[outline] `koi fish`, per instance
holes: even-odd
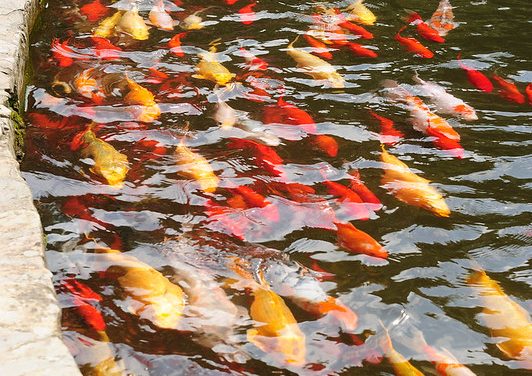
[[[433,28],[423,21],[420,15],[416,12],[411,12],[409,17],[406,22],[411,25],[415,25],[419,35],[428,40],[438,43],[444,43],[445,39],[440,36],[439,32]]]
[[[526,88],[525,90],[527,95],[529,104],[532,104],[532,83],[529,83]]]
[[[246,61],[248,65],[247,69],[252,70],[264,70],[268,69],[268,63],[262,59],[256,56],[250,52],[245,49],[241,47],[239,50],[242,55]]]
[[[124,103],[131,105],[138,105],[142,106],[142,108],[137,116],[137,120],[144,122],[152,122],[157,119],[161,115],[161,111],[159,107],[155,101],[154,95],[147,89],[138,84],[134,81],[126,77],[127,84],[130,91],[124,96]]]
[[[102,59],[107,60],[111,60],[116,59],[120,57],[119,51],[122,49],[118,47],[109,42],[106,38],[92,36],[91,39],[94,45],[94,52],[96,56]]]
[[[433,14],[429,22],[429,26],[438,31],[440,36],[445,36],[448,32],[456,27],[456,25],[453,21],[454,17],[451,4],[450,4],[449,0],[440,0],[437,10]]]
[[[184,57],[184,53],[181,47],[182,43],[182,39],[187,35],[187,32],[181,32],[183,33],[179,33],[172,37],[168,43],[168,47],[170,48],[170,52],[176,56],[180,57]]]
[[[149,28],[146,24],[144,20],[138,13],[138,9],[134,6],[132,9],[125,12],[120,19],[116,27],[119,31],[131,36],[134,40],[147,40],[149,37]]]
[[[95,162],[90,170],[95,174],[105,179],[109,185],[119,188],[123,185],[123,182],[129,169],[127,156],[119,152],[110,144],[96,137],[93,131],[89,129],[78,134],[71,143],[71,149],[74,150],[81,148],[81,155],[83,158],[90,157]]]
[[[430,186],[428,180],[418,176],[409,169],[407,165],[402,162],[394,156],[389,154],[382,146],[381,161],[388,165],[385,170],[381,180],[382,185],[399,200],[404,202],[409,205],[420,207],[442,217],[449,217],[450,211],[442,196],[437,190]]]
[[[276,353],[281,356],[285,363],[295,366],[303,366],[307,360],[305,360],[306,352],[305,337],[292,313],[285,303],[283,299],[271,289],[268,283],[265,279],[263,271],[258,272],[259,283],[255,282],[253,278],[248,272],[237,266],[232,266],[233,270],[248,281],[252,289],[254,298],[250,308],[250,316],[256,323],[256,327],[247,331],[247,340],[266,353]]]
[[[353,34],[359,36],[363,39],[373,39],[374,37],[372,33],[367,30],[363,27],[355,24],[346,20],[342,21],[337,25],[347,30]]]
[[[182,20],[180,24],[181,28],[187,31],[195,30],[199,30],[203,28],[205,26],[201,17],[196,14],[199,12],[204,10],[201,10],[197,12],[188,16]]]
[[[349,188],[356,193],[357,193],[364,203],[371,204],[373,205],[373,210],[378,210],[382,207],[382,203],[374,193],[365,185],[361,179],[359,170],[353,170],[348,172],[351,176],[351,180],[350,183]]]
[[[245,208],[256,207],[263,208],[266,206],[271,204],[264,196],[258,193],[251,188],[250,187],[241,185],[237,187],[229,189],[232,191],[239,194],[243,199],[245,203]]]
[[[181,173],[184,175],[196,180],[199,185],[201,190],[205,192],[212,193],[216,190],[220,179],[215,175],[213,170],[208,161],[202,156],[192,151],[181,142],[176,148],[175,155],[178,160],[178,165],[182,166]]]
[[[93,36],[98,37],[105,38],[109,38],[114,32],[117,25],[120,21],[122,17],[123,13],[122,11],[117,11],[111,16],[104,19],[96,28],[93,33]]]
[[[150,266],[132,256],[124,254],[117,250],[105,249],[98,251],[105,253],[106,258],[113,264],[105,271],[106,276],[115,278],[122,289],[125,296],[130,299],[128,308],[131,313],[149,321],[160,328],[171,329],[177,329],[182,317],[186,302],[186,295],[179,286],[171,282],[162,274]]]
[[[494,81],[498,84],[500,88],[499,93],[502,97],[510,101],[520,104],[524,104],[526,100],[524,96],[517,88],[515,84],[507,80],[506,80],[495,74],[493,74],[492,77]]]
[[[74,126],[73,121],[70,117],[63,117],[59,120],[52,119],[47,115],[39,113],[33,112],[31,113],[27,113],[28,118],[29,118],[32,125],[40,128],[49,129],[61,129],[68,128]]]
[[[326,135],[315,135],[310,139],[311,144],[316,148],[324,152],[327,156],[332,157],[336,157],[338,154],[339,146],[337,142],[333,137]]]
[[[350,223],[340,223],[336,222],[335,225],[337,228],[337,240],[339,245],[351,252],[360,253],[379,258],[387,259],[388,255],[388,251],[384,248],[372,237],[368,234],[356,228]]]
[[[375,58],[379,55],[374,51],[359,44],[354,42],[348,42],[346,45],[350,50],[358,56],[371,58]]]
[[[411,364],[409,360],[407,359],[401,354],[394,349],[393,344],[387,329],[383,326],[384,333],[384,337],[380,344],[380,346],[384,354],[384,356],[391,365],[394,371],[395,375],[400,376],[423,376],[424,374]]]
[[[311,187],[303,184],[297,183],[291,183],[277,182],[273,181],[268,183],[267,189],[272,193],[282,197],[287,197],[291,200],[297,202],[307,202],[316,201],[316,199],[322,200],[321,198],[315,197],[316,191]]]
[[[439,131],[429,125],[426,130],[426,134],[435,138],[432,142],[440,149],[447,151],[454,157],[459,159],[463,159],[464,155],[464,149],[457,140],[449,138],[444,134],[440,133]]]
[[[307,34],[304,34],[304,37],[309,44],[310,45],[314,48],[314,53],[321,57],[325,59],[331,60],[333,58],[332,54],[328,51],[327,45],[326,45],[322,42],[319,41],[311,36]]]
[[[411,37],[404,37],[399,34],[407,28],[404,25],[397,33],[394,38],[401,44],[407,48],[407,50],[423,58],[430,58],[434,57],[434,53],[422,44],[415,38]]]
[[[374,13],[363,4],[363,0],[356,0],[348,6],[346,10],[350,12],[349,18],[354,21],[362,24],[371,26],[375,23],[377,18]]]
[[[342,203],[355,204],[349,206],[350,210],[349,209],[350,214],[354,216],[354,218],[362,220],[368,220],[370,214],[368,208],[365,206],[363,201],[357,193],[341,184],[331,181],[325,180],[323,183],[327,188],[329,194],[339,197],[338,201]]]
[[[245,25],[249,25],[253,23],[256,19],[256,15],[253,9],[257,4],[256,2],[252,2],[247,5],[238,10],[238,11],[240,18],[241,23]]]
[[[162,71],[157,69],[154,67],[150,67],[149,70],[149,74],[146,78],[146,82],[152,83],[155,84],[161,84],[168,79],[169,79],[169,75]]]
[[[245,149],[251,152],[255,159],[258,167],[263,169],[276,176],[280,176],[282,174],[278,167],[283,164],[283,160],[274,149],[270,147],[251,140],[239,139],[231,139],[227,146],[230,148],[234,148]]]
[[[496,344],[499,349],[507,356],[512,359],[524,360],[531,364],[532,360],[532,324],[528,312],[514,301],[507,296],[497,282],[493,280],[483,271],[475,271],[468,277],[467,282],[480,296],[482,302],[483,308],[482,320],[484,325],[490,329],[491,337],[505,338]]]
[[[174,22],[171,16],[166,12],[163,1],[161,0],[154,4],[149,13],[149,19],[151,23],[160,29],[170,31],[174,29]]]
[[[95,22],[104,17],[109,13],[110,9],[101,3],[101,0],[95,0],[91,2],[86,4],[80,8],[80,13],[85,16],[89,22]]]
[[[232,73],[225,67],[217,61],[215,56],[216,48],[212,47],[210,51],[205,53],[200,54],[201,61],[196,65],[196,74],[191,76],[195,78],[208,80],[217,84],[223,86],[227,85],[236,75]]]
[[[80,73],[76,75],[73,82],[73,86],[80,95],[86,98],[91,99],[94,103],[99,104],[103,103],[105,98],[105,94],[100,88],[97,81],[94,77],[95,70],[94,68],[90,68],[84,70]]]
[[[287,102],[280,96],[276,105],[271,105],[264,107],[263,114],[263,120],[264,124],[278,124],[295,125],[300,127],[305,130],[305,132],[313,134],[317,129],[314,121],[310,114],[294,105]]]
[[[392,146],[394,145],[403,138],[404,138],[404,134],[399,130],[395,129],[393,120],[379,115],[374,112],[370,110],[370,115],[379,121],[380,125],[380,139],[381,143]]]
[[[477,70],[474,69],[463,64],[461,60],[461,51],[457,57],[458,62],[461,68],[466,72],[469,82],[478,89],[483,91],[489,93],[493,91],[493,85],[487,76]]]
[[[68,44],[68,40],[60,42],[58,38],[54,38],[51,43],[51,50],[53,58],[58,62],[59,67],[65,68],[71,66],[74,62],[74,58],[79,59],[84,57],[82,55],[75,53],[72,49]]]
[[[424,81],[416,74],[413,79],[417,83],[423,94],[425,96],[429,97],[432,102],[441,113],[457,116],[464,120],[471,121],[478,120],[478,117],[474,108],[470,106],[461,100],[448,93],[443,87],[435,83]]]
[[[317,80],[326,80],[332,88],[345,88],[344,78],[339,74],[338,74],[334,67],[322,59],[307,52],[294,48],[293,45],[299,37],[299,36],[289,44],[286,53],[297,63],[297,67],[302,68],[306,74]]]
[[[222,129],[226,129],[231,128],[237,123],[238,119],[238,115],[237,111],[226,103],[227,102],[221,101],[219,97],[215,106],[215,110],[213,115],[213,119],[219,124]]]

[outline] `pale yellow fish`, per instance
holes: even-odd
[[[208,80],[217,84],[223,86],[227,85],[236,75],[232,73],[225,67],[217,61],[215,54],[216,51],[214,47],[208,52],[200,54],[201,61],[197,64],[195,68],[197,73],[192,76],[199,79],[203,79]]]
[[[204,20],[195,13],[188,16],[184,19],[182,20],[180,25],[183,29],[188,31],[193,30],[198,30],[203,28],[204,26],[203,21]]]
[[[122,11],[116,11],[113,15],[102,20],[95,30],[94,29],[93,35],[97,37],[108,38],[114,34],[114,30],[121,18],[123,13]]]
[[[349,10],[350,14],[349,19],[356,22],[366,25],[373,25],[376,21],[376,17],[374,13],[363,4],[363,0],[356,0],[346,8],[348,12]]]
[[[172,283],[162,274],[150,266],[142,262],[135,257],[123,254],[119,251],[107,249],[99,251],[106,253],[107,258],[113,263],[107,270],[108,274],[116,277],[118,282],[126,296],[131,299],[129,307],[130,312],[142,318],[148,320],[158,327],[168,329],[178,329],[178,325],[182,317],[186,302],[186,297],[182,289],[177,285]]]
[[[506,339],[497,343],[497,347],[508,357],[513,359],[524,360],[532,367],[532,324],[528,312],[518,304],[507,296],[496,281],[492,280],[484,271],[475,271],[469,277],[467,281],[469,285],[475,288],[479,293],[484,307],[482,317],[483,324],[490,329],[490,332],[493,337],[500,337]]]
[[[94,163],[91,171],[105,179],[110,186],[121,187],[129,169],[127,156],[119,152],[110,144],[96,137],[96,136],[92,130],[88,130],[82,137],[81,153],[82,157],[89,157],[93,159]]]
[[[130,35],[133,39],[140,40],[147,40],[149,37],[149,28],[146,24],[144,20],[139,14],[137,9],[134,8],[124,13],[116,27],[118,29],[124,33]]]
[[[317,80],[326,80],[332,88],[345,88],[345,83],[343,78],[332,65],[320,58],[305,51],[294,48],[293,45],[299,36],[295,40],[288,45],[287,54],[296,62],[298,67],[304,70],[304,73],[312,77]]]
[[[385,168],[381,181],[382,185],[399,200],[404,202],[409,205],[420,207],[442,217],[448,217],[450,214],[450,210],[441,194],[436,189],[429,185],[430,181],[419,176],[412,172],[409,167],[394,156],[389,154],[382,146],[381,161],[387,164]]]
[[[163,1],[161,0],[158,3],[154,4],[152,8],[149,13],[149,19],[151,23],[160,29],[170,31],[174,29],[174,22],[171,16],[166,12]]]
[[[215,174],[209,163],[205,158],[191,150],[182,143],[177,146],[175,153],[177,159],[177,163],[184,167],[181,171],[182,174],[196,180],[202,191],[211,193],[215,191],[219,183],[219,179]]]

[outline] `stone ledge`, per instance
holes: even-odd
[[[62,340],[60,328],[60,310],[51,280],[52,275],[46,268],[44,258],[44,243],[41,222],[32,200],[31,191],[21,176],[13,148],[15,124],[10,120],[11,110],[8,102],[12,95],[22,98],[24,86],[24,66],[28,53],[28,44],[29,32],[34,21],[39,0],[0,0],[0,219],[0,243],[4,247],[0,259],[0,370],[1,376],[36,375],[80,375],[80,371]]]

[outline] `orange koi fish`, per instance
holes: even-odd
[[[90,157],[95,162],[90,171],[106,180],[109,185],[119,188],[123,186],[123,182],[129,169],[127,156],[119,152],[110,144],[96,137],[93,131],[89,129],[76,135],[71,144],[71,149],[74,150],[81,148],[81,155],[83,158]]]
[[[527,95],[529,104],[532,104],[532,83],[529,83],[526,88],[525,90]]]
[[[253,292],[254,299],[250,308],[250,316],[256,323],[256,327],[247,331],[247,340],[266,353],[273,353],[279,355],[285,363],[295,366],[303,366],[306,362],[305,358],[306,352],[305,337],[292,313],[285,303],[283,299],[272,290],[266,280],[262,271],[258,273],[259,283],[255,282],[253,278],[249,273],[238,266],[232,266],[233,270],[249,282]]]
[[[310,267],[313,271],[319,273],[319,275],[315,278],[322,282],[331,280],[331,281],[335,279],[335,274],[329,272],[324,269],[320,266],[316,260],[312,259]]]
[[[311,187],[303,184],[297,183],[291,183],[277,182],[273,181],[268,183],[267,189],[272,193],[282,197],[286,197],[293,201],[301,203],[304,202],[310,202],[323,199],[316,196],[316,191]]]
[[[453,21],[454,17],[451,4],[450,4],[449,0],[440,0],[437,10],[433,14],[429,22],[429,26],[438,31],[440,36],[445,36],[448,32],[456,27],[456,25]]]
[[[423,376],[424,374],[411,364],[410,361],[394,349],[392,341],[387,329],[383,326],[384,333],[384,337],[380,344],[380,346],[384,354],[384,356],[391,365],[394,371],[395,375],[400,376]]]
[[[359,195],[359,196],[363,201],[365,203],[373,205],[373,210],[379,210],[382,206],[381,202],[375,194],[365,185],[361,179],[359,170],[353,170],[348,172],[351,176],[351,179],[350,183],[349,188]]]
[[[170,31],[174,29],[174,21],[170,15],[166,12],[163,0],[159,0],[158,2],[154,4],[149,13],[149,19],[152,24],[158,28],[164,30]]]
[[[252,2],[247,5],[238,10],[238,11],[240,18],[241,23],[245,25],[249,25],[253,23],[256,19],[256,15],[253,9],[257,4],[256,2]]]
[[[502,97],[510,101],[520,104],[524,104],[526,100],[524,96],[518,89],[515,84],[507,80],[506,80],[495,74],[493,74],[492,77],[494,81],[498,84],[500,88],[499,93]]]
[[[370,215],[368,208],[364,205],[363,201],[357,193],[341,184],[331,181],[325,180],[323,183],[327,188],[329,194],[339,197],[339,202],[344,202],[352,204],[360,204],[358,205],[350,205],[350,214],[354,216],[354,218],[362,220],[368,220]]]
[[[482,302],[483,308],[482,320],[484,325],[489,328],[492,337],[505,338],[497,343],[497,347],[508,357],[512,359],[524,360],[532,368],[532,324],[528,312],[518,304],[507,296],[497,282],[493,280],[483,271],[475,271],[468,277],[467,282],[480,296]]]
[[[49,129],[62,129],[67,128],[74,127],[78,121],[77,119],[73,119],[70,117],[63,117],[59,120],[52,119],[47,115],[39,113],[34,112],[30,113],[26,113],[32,125],[40,128]]]
[[[342,21],[337,25],[347,30],[353,34],[359,36],[363,39],[373,39],[374,37],[372,33],[367,30],[363,27],[355,24],[346,20]]]
[[[375,58],[379,55],[374,51],[359,44],[354,42],[348,42],[346,45],[352,52],[358,56],[371,58]]]
[[[464,149],[456,139],[452,139],[441,133],[437,130],[430,126],[426,130],[427,135],[434,137],[433,142],[439,149],[447,151],[454,157],[459,159],[463,159],[464,155]]]
[[[229,189],[234,192],[239,194],[243,199],[245,203],[247,208],[252,207],[257,207],[262,208],[266,206],[271,204],[264,196],[258,193],[250,187],[241,185],[235,188]]]
[[[96,79],[94,74],[96,70],[93,68],[89,68],[76,75],[73,82],[73,85],[77,92],[84,97],[92,100],[96,104],[102,104],[105,98],[105,94],[100,87],[100,85]]]
[[[316,125],[310,114],[294,105],[287,102],[280,96],[276,105],[269,105],[264,108],[263,119],[264,124],[282,124],[299,126],[307,132],[312,134],[316,132]]]
[[[95,0],[91,2],[86,4],[80,8],[80,13],[87,17],[88,22],[95,22],[106,16],[109,13],[110,9],[101,3],[101,0]]]
[[[399,130],[395,129],[393,120],[379,115],[374,112],[370,110],[370,115],[379,121],[380,125],[380,142],[390,146],[394,145],[403,138],[404,138],[404,134]]]
[[[187,32],[177,33],[174,37],[172,37],[168,43],[168,47],[170,48],[170,52],[176,56],[180,57],[184,57],[184,53],[181,47],[182,43],[182,39],[187,35]]]
[[[310,45],[316,50],[312,51],[319,56],[325,59],[331,60],[333,58],[332,54],[328,51],[327,45],[320,41],[307,34],[304,34],[304,37],[309,44]]]
[[[407,28],[404,25],[397,33],[394,38],[401,44],[407,48],[407,50],[423,58],[430,58],[434,57],[434,53],[420,43],[416,38],[410,37],[404,37],[399,34]]]
[[[150,266],[132,256],[124,254],[118,250],[102,249],[97,252],[105,253],[105,257],[112,263],[105,273],[107,277],[116,278],[129,304],[128,308],[131,313],[149,321],[160,328],[171,329],[177,329],[182,317],[186,302],[186,295],[179,286],[171,282],[162,274]]]
[[[280,176],[282,171],[278,168],[283,164],[283,160],[274,149],[270,147],[251,140],[241,139],[230,139],[228,146],[230,148],[246,149],[252,153],[256,160],[257,166],[264,169],[275,176]]]
[[[219,182],[219,178],[215,174],[210,164],[205,158],[187,147],[181,142],[176,148],[175,155],[178,160],[178,165],[182,166],[181,173],[184,175],[196,180],[199,185],[201,190],[205,192],[212,193],[216,190]]]
[[[352,252],[365,254],[374,257],[385,259],[388,257],[388,251],[379,244],[376,240],[366,233],[356,228],[350,223],[335,223],[337,230],[337,239],[340,246]]]
[[[418,176],[409,169],[407,165],[402,162],[394,156],[388,153],[382,145],[381,161],[386,164],[384,174],[381,180],[382,185],[399,200],[405,202],[406,204],[420,207],[442,217],[449,217],[450,211],[442,196],[437,190],[430,186],[428,180]]]
[[[124,97],[124,103],[131,105],[138,105],[142,106],[140,113],[136,116],[138,120],[144,122],[152,122],[157,119],[161,115],[161,111],[159,107],[155,101],[154,95],[147,89],[138,84],[134,81],[126,77],[126,80],[128,85],[129,91]]]
[[[416,12],[412,12],[407,20],[407,24],[415,25],[419,35],[428,40],[439,43],[444,43],[445,39],[440,36],[439,32],[433,28],[423,21],[420,15]]]
[[[489,93],[493,91],[493,85],[487,76],[477,70],[474,69],[463,64],[461,60],[461,52],[457,55],[457,59],[460,66],[466,72],[469,82],[478,89],[483,91]]]
[[[337,141],[333,137],[326,135],[316,135],[311,138],[311,144],[316,148],[324,152],[327,156],[331,157],[335,157],[338,155],[338,151],[339,147]]]
[[[71,196],[66,199],[62,205],[62,212],[66,215],[79,218],[88,221],[95,223],[103,227],[103,228],[107,228],[108,224],[104,223],[93,216],[91,212],[87,206],[79,196]]]

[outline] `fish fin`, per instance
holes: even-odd
[[[259,340],[261,339],[265,339],[265,337],[259,335],[257,329],[249,329],[246,334],[247,334],[247,341],[253,344],[262,351],[266,353],[270,352],[270,347],[263,341]]]
[[[299,33],[295,38],[287,47],[288,49],[292,49],[294,48],[293,46],[295,42],[299,39],[300,35]]]
[[[427,83],[422,79],[420,78],[418,73],[415,69],[414,71],[413,79],[416,83],[421,84]]]
[[[206,77],[200,74],[193,74],[191,77],[199,79],[206,79]]]

